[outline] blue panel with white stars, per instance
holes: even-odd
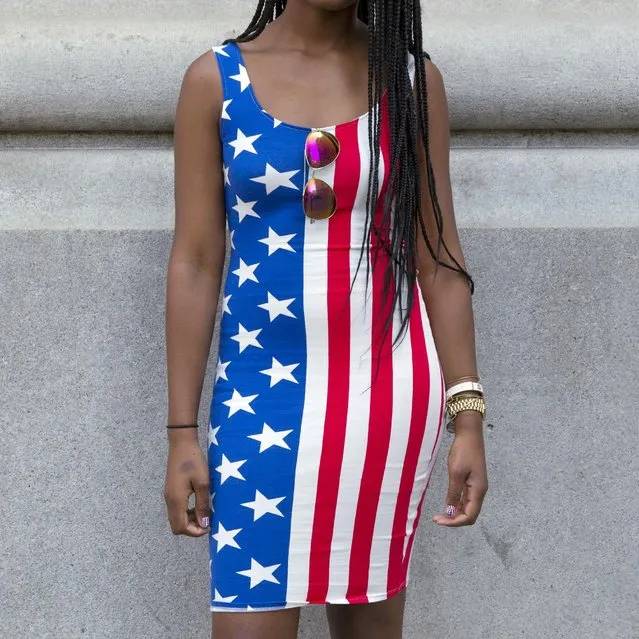
[[[305,218],[301,204],[304,175],[304,143],[308,130],[279,122],[260,109],[235,44],[214,48],[224,85],[224,106],[220,126],[223,145],[226,211],[232,246],[229,270],[225,286],[219,357],[209,430],[209,459],[213,513],[210,538],[211,570],[211,604],[216,607],[243,608],[278,607],[286,602],[287,566],[295,470],[305,391],[306,361],[306,340],[303,304],[303,255]]]

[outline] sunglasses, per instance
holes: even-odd
[[[337,208],[337,200],[335,192],[329,184],[313,175],[315,170],[327,167],[335,162],[340,152],[340,145],[338,140],[333,134],[319,130],[312,130],[307,136],[305,144],[305,160],[309,168],[309,178],[303,191],[303,207],[305,215],[312,221],[321,220],[326,220],[332,217]]]

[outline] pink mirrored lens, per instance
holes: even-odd
[[[317,220],[329,219],[334,213],[336,209],[336,198],[333,189],[325,182],[316,178],[312,178],[306,186],[303,198],[303,203],[305,214],[310,218]]]
[[[307,137],[306,144],[306,155],[308,163],[312,168],[316,169],[325,167],[335,161],[339,153],[339,143],[336,137],[330,133],[322,131],[311,131]]]

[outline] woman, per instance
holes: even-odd
[[[488,485],[482,431],[483,391],[477,375],[471,300],[473,281],[466,271],[455,224],[449,177],[449,122],[444,87],[439,70],[422,51],[420,6],[418,0],[261,0],[247,31],[196,59],[185,74],[175,122],[176,225],[168,275],[167,328],[169,403],[169,453],[165,493],[172,532],[192,536],[209,535],[213,625],[215,638],[288,639],[297,635],[300,606],[324,602],[333,639],[401,638],[405,588],[421,504],[440,444],[445,414],[453,418],[454,436],[448,459],[450,479],[445,513],[432,518],[438,525],[454,527],[475,523]],[[198,444],[196,420],[223,274],[228,231],[230,262],[221,299],[220,349],[209,424],[207,460]],[[195,509],[188,509],[189,495],[195,492]]]

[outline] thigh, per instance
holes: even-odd
[[[300,608],[291,608],[283,610],[264,612],[218,612],[212,614],[212,639],[296,639],[299,621]]]
[[[330,604],[326,606],[326,612],[332,639],[402,639],[402,631],[405,601],[405,589],[385,601],[363,604]]]

